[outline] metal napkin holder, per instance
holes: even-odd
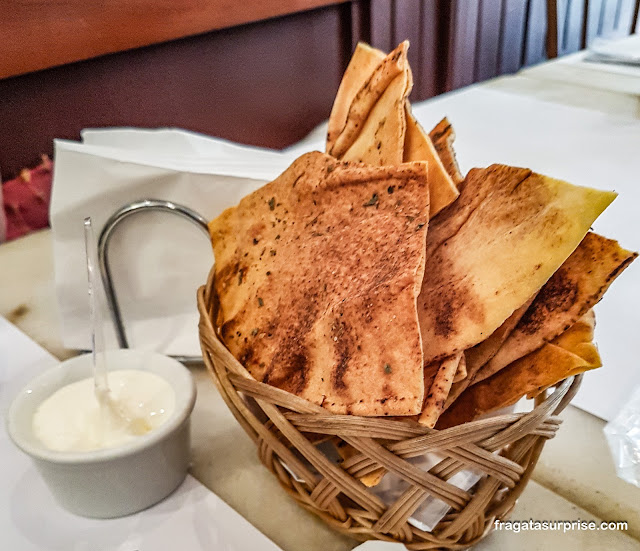
[[[106,297],[107,304],[114,327],[119,346],[123,348],[129,348],[129,345],[112,276],[109,260],[109,247],[110,239],[118,225],[125,219],[139,213],[152,211],[169,213],[190,221],[197,226],[209,237],[207,220],[197,212],[185,206],[169,201],[154,199],[145,199],[127,204],[118,210],[107,220],[100,233],[98,241],[98,255],[99,267]],[[202,364],[201,356],[172,356],[177,360],[186,365]]]

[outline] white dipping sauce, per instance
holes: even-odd
[[[160,426],[169,418],[175,408],[175,394],[168,382],[156,374],[139,370],[117,370],[108,372],[109,393],[96,393],[92,377],[68,385],[55,392],[38,407],[33,418],[33,433],[47,448],[57,451],[80,452],[119,446]]]

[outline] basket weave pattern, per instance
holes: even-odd
[[[548,396],[539,398],[532,412],[497,416],[438,431],[413,422],[332,414],[321,407],[284,391],[256,381],[219,340],[214,323],[218,306],[214,290],[212,269],[207,284],[198,290],[199,330],[204,362],[231,412],[256,444],[261,462],[276,476],[283,487],[299,504],[316,514],[332,527],[358,540],[377,539],[402,542],[410,549],[463,549],[479,541],[491,531],[495,519],[503,519],[509,514],[530,478],[546,440],[554,436],[561,422],[558,416],[577,392],[581,377],[566,379]],[[382,467],[408,483],[408,488],[391,506],[387,505],[357,479]],[[452,507],[432,532],[425,532],[407,522],[428,496],[434,496]],[[327,458],[315,445],[318,439],[340,438],[359,452],[339,465]],[[470,468],[486,474],[471,491],[464,491],[447,482],[453,475]],[[445,459],[426,472],[405,460],[434,451]]]

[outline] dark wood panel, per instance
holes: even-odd
[[[596,37],[612,38],[625,36],[631,32],[632,20],[634,12],[636,0],[589,0],[589,6],[586,39],[586,44],[590,45]]]
[[[348,24],[350,31],[350,51],[353,52],[358,42],[360,41],[371,44],[370,0],[353,0],[349,5],[349,13],[343,15],[343,23],[345,23],[344,19],[348,19]]]
[[[615,32],[615,36],[619,37],[623,37],[636,31],[635,30],[632,24],[636,9],[640,9],[636,6],[640,6],[640,0],[621,0],[619,15],[616,25]]]
[[[605,4],[604,0],[589,0],[587,7],[586,38],[586,46],[590,45],[601,30],[601,18],[602,10]]]
[[[637,0],[547,0],[547,4],[550,11],[550,27],[548,39],[547,52],[550,57],[569,54],[592,44],[596,37],[615,38],[626,36],[630,31]]]
[[[0,140],[0,165],[6,179],[23,166],[37,162],[40,153],[51,153],[53,137],[77,139],[83,127],[124,125],[146,127],[179,126],[241,142],[279,148],[298,140],[328,115],[339,81],[356,43],[361,39],[388,52],[406,37],[411,41],[410,56],[414,77],[413,102],[545,60],[546,4],[554,0],[352,0],[305,12],[94,59],[0,81],[0,119],[4,127]],[[635,0],[589,0],[587,37],[591,41],[597,34],[628,33]],[[566,54],[579,46],[585,0],[557,0],[558,48]]]
[[[370,41],[371,45],[384,51],[389,52],[394,48],[393,35],[394,0],[370,0]]]
[[[245,143],[281,148],[300,139],[318,123],[328,116],[349,52],[343,50],[341,19],[344,6],[331,7],[155,46],[111,55],[0,81],[0,118],[3,128],[0,138],[0,165],[6,180],[24,166],[37,162],[40,153],[52,154],[52,139],[57,138],[78,139],[81,128],[125,125],[143,127],[177,126]]]
[[[503,0],[502,26],[501,27],[502,35],[500,51],[499,74],[513,73],[520,69],[522,65],[524,41],[526,31],[527,15],[527,4],[526,0]]]
[[[362,33],[360,40],[367,41],[384,52],[389,52],[405,39],[410,41],[408,56],[412,68],[414,85],[410,98],[413,102],[430,97],[442,91],[438,61],[441,56],[446,54],[447,34],[442,35],[440,25],[443,11],[442,0],[370,0],[359,2],[352,10],[353,28]],[[369,22],[368,31],[362,22]]]
[[[498,66],[501,37],[502,0],[480,0],[479,12],[477,31],[477,39],[475,69],[475,81],[481,81],[491,78],[499,74]]]
[[[564,55],[578,51],[582,46],[582,38],[584,11],[586,2],[579,0],[558,0],[557,4],[558,24],[557,30],[558,40],[558,55]]]
[[[546,59],[546,32],[547,26],[546,21],[547,13],[545,0],[529,0],[527,18],[527,27],[524,48],[524,54],[523,65],[527,66],[539,63]]]
[[[420,87],[421,81],[420,74],[423,70],[421,63],[421,33],[420,16],[422,0],[395,0],[393,8],[394,10],[392,34],[392,44],[398,44],[404,40],[409,40],[410,46],[408,53],[408,59],[413,72],[414,86],[410,98],[413,101],[419,98],[423,97]]]
[[[106,0],[98,2],[81,0],[22,0],[18,2],[0,1],[0,36],[4,37],[0,59],[0,78],[12,76],[106,54],[265,19],[338,3],[339,0],[263,0],[209,0],[205,3],[194,0]]]
[[[448,21],[445,18],[447,9],[440,0],[422,0],[418,24],[420,29],[419,64],[420,69],[414,76],[418,90],[417,95],[418,100],[427,99],[445,91],[445,83],[442,76],[446,65],[445,49],[447,44],[446,35]]]
[[[446,89],[451,90],[471,84],[475,81],[475,60],[477,40],[477,24],[480,4],[479,0],[451,0],[451,6],[448,49],[448,61],[446,75]]]
[[[604,0],[602,4],[599,25],[599,30],[598,35],[605,36],[610,36],[615,33],[616,25],[616,12],[618,12],[621,0]]]

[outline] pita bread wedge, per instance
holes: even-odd
[[[374,71],[371,76],[355,96],[350,106],[344,127],[328,152],[338,159],[366,161],[365,157],[374,153],[368,149],[372,146],[376,148],[379,140],[381,149],[388,147],[402,150],[404,142],[404,102],[410,91],[412,84],[412,79],[407,59],[408,41],[405,41],[387,56]],[[385,165],[398,164],[402,162],[402,154],[389,157],[392,162],[378,162],[369,164]],[[384,160],[390,155],[384,151],[380,154]],[[394,136],[394,132],[401,131],[400,139]],[[388,137],[395,138],[394,142],[387,144]],[[398,106],[393,107],[396,100],[400,102]],[[352,149],[351,154],[345,158],[347,152]],[[362,132],[367,132],[365,137],[361,138]],[[373,142],[372,137],[381,139]],[[399,109],[403,113],[398,116]]]
[[[467,369],[466,360],[466,356],[463,352],[460,362],[458,364],[456,372],[453,379],[453,383],[457,383],[465,380],[468,374]]]
[[[474,377],[476,382],[489,377],[507,365],[533,351],[563,332],[598,302],[616,277],[637,257],[635,253],[622,249],[618,243],[589,231],[577,248],[542,288],[513,331],[497,353],[490,359]]]
[[[386,80],[380,77],[374,78],[376,74],[390,74],[400,66],[392,62],[393,56],[388,57],[381,51],[363,43],[358,43],[340,84],[329,119],[326,151],[335,155],[341,152],[340,145],[334,149],[334,143],[345,127],[351,106],[360,90],[369,85],[369,93],[360,95],[359,101],[366,100],[371,103],[378,93],[378,100],[385,92],[381,87]],[[412,115],[408,100],[405,104],[405,129],[403,162],[420,161],[428,161],[431,211],[431,218],[458,197],[458,189],[445,168],[431,140]],[[387,159],[396,160],[403,125],[396,123],[394,132],[388,127],[377,137],[374,132],[369,131],[367,136],[375,141],[369,144],[361,141],[360,146],[349,153],[351,160],[359,160],[384,165]],[[387,151],[378,152],[378,143],[383,142],[380,138],[392,140],[393,151],[390,157]],[[356,103],[350,121],[354,119],[355,113],[362,112],[372,108],[358,108]],[[400,89],[387,93],[389,98],[398,93],[405,94],[404,90]],[[370,80],[378,82],[381,86],[371,91]],[[453,154],[452,149],[447,145],[449,157]],[[388,148],[386,143],[380,145],[379,149]],[[362,152],[363,148],[368,149],[367,153]],[[398,61],[404,63],[403,59],[399,57]]]
[[[386,473],[386,470],[381,468],[368,474],[363,476],[359,479],[365,486],[370,487],[374,487],[378,485],[382,480]]]
[[[552,343],[580,357],[589,365],[594,367],[602,367],[602,362],[597,349],[593,342],[595,323],[595,315],[593,310],[589,310],[573,325],[563,333],[554,339]],[[527,399],[532,399],[552,385],[547,385],[527,394]],[[576,375],[582,371],[578,368],[567,372],[567,377]]]
[[[430,219],[435,216],[458,197],[459,193],[455,183],[445,168],[433,144],[413,115],[412,115],[408,101],[406,107],[406,131],[404,149],[404,161],[428,161],[428,178],[430,193]]]
[[[241,200],[238,206],[227,210],[209,224],[216,259],[215,288],[220,301],[219,332],[228,349],[256,379],[291,392],[337,413],[363,415],[409,415],[421,412],[424,395],[423,366],[416,302],[423,274],[428,211],[428,192],[425,163],[412,163],[394,167],[375,167],[337,161],[331,156],[316,152],[299,157],[280,177]]]
[[[533,301],[534,297],[531,297],[524,305],[519,308],[495,331],[484,341],[466,351],[465,355],[467,359],[467,373],[472,376],[496,354],[515,327]]]
[[[339,86],[329,119],[327,135],[326,151],[330,152],[336,139],[344,128],[350,107],[355,97],[360,90],[371,77],[375,70],[386,57],[385,53],[364,43],[359,42],[356,47]]]
[[[411,73],[407,64],[403,72],[392,80],[362,124],[361,131],[353,143],[345,153],[339,157],[343,160],[361,162],[378,166],[397,165],[403,163],[406,128],[407,124],[405,110],[406,100],[412,88],[412,80]]]
[[[560,335],[555,338],[552,343],[557,345],[568,351],[580,356],[584,359],[589,359],[589,351],[585,357],[582,352],[582,344],[589,343],[594,339],[595,319],[595,315],[593,310],[589,310],[569,328]]]
[[[586,358],[562,347],[562,341],[558,340],[544,345],[538,350],[512,363],[491,377],[473,385],[465,390],[459,398],[441,415],[437,428],[446,428],[473,420],[482,415],[513,404],[526,395],[535,395],[545,389],[555,385],[566,378],[603,365],[594,345],[586,341],[578,350],[587,351]],[[584,327],[578,327],[575,335],[569,335],[565,342],[578,340],[585,335]],[[571,348],[576,351],[575,342]]]
[[[432,221],[427,244],[427,262],[418,307],[425,364],[441,359],[472,347],[488,337],[544,284],[578,245],[593,222],[615,197],[615,193],[580,187],[534,173],[529,170],[497,165],[484,169],[473,169],[467,177],[458,199]]]
[[[458,186],[463,182],[464,178],[459,168],[453,147],[453,143],[455,139],[455,133],[451,124],[445,116],[430,132],[429,136],[447,172],[456,186]]]
[[[438,369],[428,390],[425,384],[425,389],[426,397],[422,412],[418,420],[420,424],[433,428],[435,425],[444,407],[445,401],[449,393],[455,375],[460,364],[464,365],[465,361],[463,351],[441,361]]]
[[[446,410],[466,388],[471,385],[476,374],[498,351],[504,342],[515,327],[522,316],[530,305],[534,298],[532,296],[523,306],[518,309],[495,331],[488,338],[477,345],[465,351],[465,377],[461,380],[454,379],[454,382],[445,403]]]

